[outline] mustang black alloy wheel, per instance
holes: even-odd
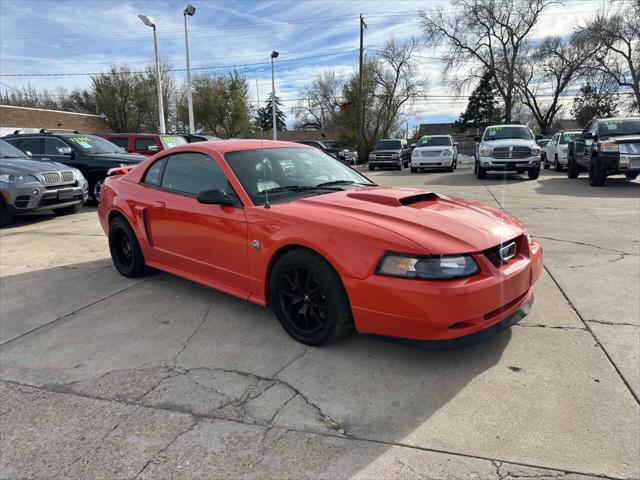
[[[301,249],[289,252],[282,256],[275,265],[270,276],[270,298],[278,318],[285,331],[296,340],[302,343],[313,346],[329,343],[353,331],[353,323],[350,306],[340,278],[330,265],[322,257],[310,251]]]
[[[113,262],[119,273],[126,277],[136,277],[141,276],[148,272],[143,255],[135,234],[126,220],[121,217],[117,217],[110,223],[109,234],[109,246],[111,255]]]

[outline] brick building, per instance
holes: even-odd
[[[34,108],[0,105],[0,136],[4,136],[17,130],[27,131],[25,132],[37,131],[43,128],[53,131],[64,132],[69,132],[78,131],[84,133],[92,133],[111,132],[109,125],[101,116],[88,114]]]

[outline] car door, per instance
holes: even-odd
[[[214,159],[202,153],[185,152],[163,157],[162,174],[156,187],[147,182],[147,188],[157,188],[146,216],[149,239],[155,258],[164,265],[189,272],[212,282],[221,290],[241,296],[248,295],[249,285],[249,274],[247,254],[248,229],[244,210],[222,169]],[[234,207],[199,203],[196,197],[199,192],[219,188],[235,201]],[[152,173],[153,165],[146,174]]]
[[[135,153],[149,156],[153,155],[162,149],[162,147],[157,139],[153,137],[134,137],[133,146],[133,153]]]

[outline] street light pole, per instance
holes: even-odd
[[[275,51],[271,52],[272,88],[272,112],[273,134],[273,140],[277,140],[277,124],[276,105],[275,90],[274,67],[274,59],[278,57],[279,52]]]
[[[153,35],[155,55],[158,102],[158,109],[160,134],[164,134],[166,132],[165,125],[164,112],[160,66],[157,41],[155,21],[150,17],[143,15],[138,15],[138,18],[147,26],[151,27],[153,30]]]
[[[185,39],[186,59],[186,81],[188,108],[189,130],[190,134],[195,134],[195,126],[193,108],[193,103],[191,83],[190,67],[189,48],[188,39],[187,16],[194,16],[196,9],[190,4],[183,10],[184,20]]]

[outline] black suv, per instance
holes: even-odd
[[[567,174],[568,178],[577,178],[582,171],[589,171],[589,183],[593,186],[600,186],[604,184],[608,175],[623,174],[630,180],[637,178],[640,173],[640,118],[611,118],[609,119],[594,119],[587,123],[580,136],[573,139],[568,145],[568,163]]]
[[[99,201],[102,184],[109,169],[120,166],[137,164],[144,160],[144,156],[127,153],[116,145],[98,136],[74,133],[68,134],[51,133],[42,129],[39,133],[16,133],[3,137],[3,139],[26,153],[35,160],[53,161],[65,164],[80,170],[89,183],[89,192],[94,201]]]
[[[297,143],[303,144],[317,148],[339,160],[348,165],[356,164],[356,162],[354,157],[349,150],[341,148],[331,147],[326,146],[323,142],[316,140],[303,140],[295,142]]]

